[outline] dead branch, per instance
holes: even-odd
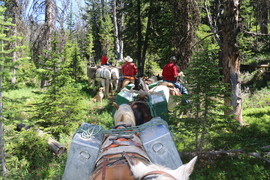
[[[232,150],[227,150],[211,151],[199,153],[191,152],[182,152],[181,155],[184,156],[192,156],[192,157],[197,155],[204,158],[211,157],[216,157],[224,155],[231,156],[237,156],[243,154],[257,158],[261,160],[263,160],[267,162],[268,163],[270,163],[270,159],[264,158],[260,153],[256,152],[245,152],[244,150],[238,149],[234,149]],[[268,156],[270,153],[270,152],[265,152],[264,154]],[[269,146],[268,148],[270,148]]]
[[[270,36],[270,34],[266,34],[260,33],[255,32],[243,31],[244,34],[246,34],[254,36]]]

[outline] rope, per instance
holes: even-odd
[[[168,125],[164,120],[160,119],[157,119],[157,120],[143,124],[139,126],[135,126],[123,128],[117,129],[111,129],[107,130],[105,129],[101,126],[95,125],[90,125],[92,124],[82,126],[77,129],[76,133],[81,133],[82,137],[86,139],[91,137],[100,133],[104,134],[113,135],[117,134],[118,135],[128,135],[136,133],[139,133],[152,126],[157,125],[161,125],[159,124],[165,125],[168,129]]]
[[[84,125],[78,128],[76,132],[76,133],[80,133],[82,137],[82,138],[87,139],[89,139],[94,136],[101,133],[103,134],[105,131],[105,129],[103,127],[95,125],[89,124],[84,124]]]
[[[126,92],[138,94],[143,95],[163,95],[163,92],[152,92],[148,91],[136,90],[132,90],[124,89],[121,91],[126,91]]]

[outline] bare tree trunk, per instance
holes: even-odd
[[[102,16],[102,20],[105,21],[105,4],[104,0],[101,0],[101,4]]]
[[[4,138],[3,140],[4,134],[4,124],[1,122],[0,123],[0,141],[1,157],[1,161],[2,173],[1,173],[3,178],[6,179],[4,178],[7,171],[5,161],[5,157]],[[3,117],[1,117],[1,121],[2,121]]]
[[[174,46],[174,50],[175,56],[180,60],[176,63],[178,64],[181,71],[185,70],[188,66],[188,62],[189,62],[192,55],[192,45],[195,40],[195,28],[199,23],[200,16],[199,12],[198,7],[195,0],[171,0],[169,1],[172,7],[173,15],[175,20],[174,31],[172,35],[172,42]]]
[[[142,34],[141,30],[142,32],[141,17],[141,1],[139,0],[137,0],[137,12],[136,10],[137,16],[137,25],[138,29],[137,31],[138,35],[137,38],[138,36],[137,43],[137,54],[138,70],[138,76],[142,76],[143,73],[142,68],[141,52],[142,48]]]
[[[3,136],[4,138],[4,134],[3,113],[3,97],[2,93],[3,75],[4,68],[3,65],[0,64],[0,145],[1,161],[2,175],[5,180],[5,175],[7,171],[5,163],[5,154],[4,145],[4,141]],[[4,49],[4,43],[2,39],[1,42],[2,61],[4,61],[4,53],[3,55]],[[3,34],[3,32],[0,33]]]
[[[259,18],[260,32],[264,34],[268,34],[268,14],[269,4],[269,0],[258,0],[258,6],[259,6],[258,8]]]
[[[47,50],[49,50],[52,38],[52,34],[53,20],[53,7],[52,0],[46,0],[46,6],[45,23],[45,29],[46,39],[44,39],[47,43],[46,42],[47,48],[46,46]]]
[[[239,32],[240,28],[239,23],[239,0],[225,0],[224,5],[224,12],[222,16],[221,39],[222,43],[221,52],[220,64],[222,65],[222,70],[224,77],[224,81],[228,86],[228,91],[232,95],[225,95],[225,100],[224,102],[227,107],[233,107],[234,118],[239,121],[241,125],[243,124],[242,111],[242,97],[241,93],[240,70],[240,66],[239,51],[237,43],[237,36]],[[227,111],[225,114],[230,114],[232,113]]]
[[[120,53],[120,59],[124,59],[123,58],[124,54],[123,56],[124,49],[123,36],[125,27],[124,26],[124,22],[125,18],[123,10],[124,8],[124,4],[123,0],[120,0],[120,10],[121,8],[120,17],[121,15],[120,22],[120,28],[119,35],[120,33],[119,37]]]
[[[44,34],[44,38],[41,40],[45,42],[45,46],[44,48],[48,51],[52,50],[51,49],[52,36],[53,18],[53,7],[52,0],[46,0],[45,5],[46,6],[45,13],[45,23]],[[46,86],[48,82],[47,77],[43,76],[41,80],[41,87],[45,87]],[[45,55],[45,57],[49,58],[48,55]],[[46,62],[41,62],[44,63]],[[47,67],[42,67],[45,68]]]
[[[148,47],[148,43],[150,31],[150,27],[152,19],[153,7],[153,0],[150,0],[150,3],[148,15],[148,19],[146,31],[144,43],[142,55],[141,62],[142,60],[142,77],[143,75],[145,62],[146,52]]]
[[[9,6],[12,20],[12,23],[16,25],[15,26],[11,27],[12,31],[11,30],[12,36],[18,36],[18,32],[17,28],[19,19],[18,16],[21,15],[20,9],[21,9],[20,5],[18,1],[19,0],[14,0],[13,4],[12,4]],[[12,73],[11,82],[12,84],[16,84],[16,67],[11,67],[11,75]],[[12,64],[16,64],[15,63],[18,58],[17,52],[15,51],[13,52],[12,53]],[[15,41],[11,43],[11,49],[14,49],[17,45],[17,40],[15,40]]]
[[[117,8],[116,0],[113,0],[112,5],[113,16],[114,32],[115,45],[117,60],[120,60],[120,48],[119,37],[118,28],[117,19],[116,6]]]

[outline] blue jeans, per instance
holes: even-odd
[[[168,80],[162,80],[168,82],[173,83],[175,87],[179,89],[182,95],[188,95],[189,94],[188,91],[184,86],[177,82]],[[188,98],[186,97],[185,96],[184,101],[187,105],[189,102],[189,100],[185,98]]]
[[[163,81],[169,82],[174,84],[174,86],[180,90],[181,94],[186,94],[187,95],[188,94],[188,90],[182,85],[180,83],[173,81],[165,80]]]

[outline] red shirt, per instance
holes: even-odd
[[[172,62],[168,63],[170,64],[165,65],[163,69],[162,74],[164,80],[175,81],[176,81],[177,78],[176,78],[178,74],[178,69],[176,65]]]
[[[107,56],[102,56],[101,63],[101,65],[106,65],[108,60]]]
[[[130,62],[127,62],[123,64],[122,67],[122,75],[127,76],[135,76],[137,72],[137,69],[134,63]]]

